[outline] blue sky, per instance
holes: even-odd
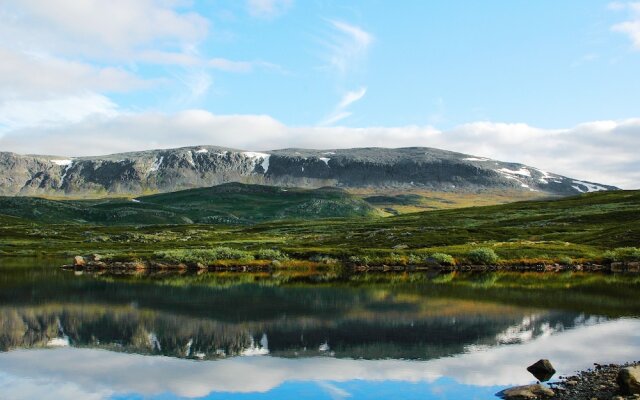
[[[640,100],[640,1],[617,2],[597,0],[432,1],[262,0],[117,0],[111,1],[27,0],[0,4],[0,150],[79,156],[151,148],[207,144],[255,150],[289,147],[423,146],[437,147],[528,164],[578,178],[640,188],[640,157],[630,150],[640,146]]]
[[[586,121],[637,117],[640,57],[628,35],[611,28],[629,19],[629,10],[616,9],[607,1],[410,1],[396,3],[380,0],[362,1],[259,1],[254,3],[274,3],[275,12],[251,12],[251,2],[233,1],[202,1],[177,10],[196,12],[209,21],[209,28],[196,44],[201,58],[223,59],[242,64],[225,70],[138,63],[120,66],[147,79],[169,80],[148,90],[111,96],[124,108],[153,109],[170,112],[186,108],[202,108],[217,114],[267,114],[288,125],[319,125],[330,121],[342,99],[350,93],[366,93],[343,111],[352,114],[333,123],[354,127],[369,126],[436,125],[443,129],[478,120],[525,123],[542,128],[569,127]]]

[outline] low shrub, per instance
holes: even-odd
[[[640,261],[640,249],[635,247],[624,247],[620,248],[617,248],[613,250],[608,250],[603,253],[603,257],[604,261],[613,262],[619,262]]]
[[[477,248],[472,250],[468,253],[468,257],[469,261],[475,264],[482,264],[486,265],[489,264],[493,264],[497,262],[499,258],[493,249],[487,248]]]
[[[567,266],[572,265],[573,265],[574,261],[571,257],[565,256],[561,257],[560,256],[559,263],[559,264]]]
[[[287,255],[276,249],[260,249],[255,252],[255,258],[261,260],[281,261],[285,261],[289,259]]]
[[[339,260],[328,255],[314,255],[309,258],[309,260],[315,262],[328,265],[338,264]]]
[[[390,253],[386,258],[385,256],[385,262],[391,265],[406,265],[407,259],[404,257],[398,254],[394,253]]]
[[[434,253],[432,254],[431,254],[430,258],[439,264],[448,266],[455,265],[455,260],[451,255],[443,253]]]
[[[216,247],[211,249],[177,249],[154,252],[154,256],[159,257],[165,260],[173,262],[210,264],[216,261],[229,260],[235,260],[244,262],[253,260],[255,258],[251,253],[244,251],[227,247]]]
[[[371,257],[364,255],[360,255],[362,256],[350,256],[348,260],[350,264],[363,265],[365,266],[370,264],[372,260],[371,261]]]

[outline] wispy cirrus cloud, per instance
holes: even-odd
[[[327,22],[332,28],[330,33],[326,35],[325,39],[321,41],[325,51],[325,58],[328,69],[337,73],[338,80],[342,80],[351,74],[361,66],[374,39],[373,35],[360,27],[343,21],[329,19]],[[351,104],[362,99],[366,93],[367,87],[363,86],[356,90],[346,92],[331,113],[320,122],[321,126],[331,125],[343,120],[351,116],[352,112],[347,109]]]
[[[270,19],[284,14],[293,4],[293,0],[247,0],[247,10],[250,15],[254,17]]]
[[[631,2],[627,3],[617,2],[609,3],[609,9],[616,11],[628,10],[629,15],[629,19],[623,22],[618,23],[612,26],[611,29],[616,32],[626,34],[632,42],[633,47],[637,50],[640,50],[640,2]]]
[[[342,120],[347,118],[352,115],[352,112],[348,111],[347,108],[354,103],[362,99],[365,95],[367,91],[367,87],[362,87],[358,89],[353,91],[349,91],[345,93],[333,112],[320,123],[321,126],[326,126],[334,124]]]
[[[324,46],[327,52],[327,60],[330,67],[343,74],[348,72],[357,66],[366,55],[374,39],[373,35],[362,28],[339,20],[327,20],[333,30],[324,41]]]

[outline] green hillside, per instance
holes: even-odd
[[[127,200],[59,202],[25,198],[3,198],[0,213],[16,215],[23,219],[0,216],[0,254],[64,254],[109,253],[144,258],[153,257],[156,251],[177,250],[183,255],[194,249],[205,250],[222,246],[254,253],[266,249],[277,249],[291,259],[327,263],[355,261],[377,264],[409,264],[421,261],[435,253],[445,253],[460,261],[468,260],[470,252],[479,248],[488,248],[495,252],[503,263],[573,262],[596,261],[615,258],[640,258],[640,224],[640,191],[623,191],[592,193],[570,198],[521,202],[501,205],[430,211],[385,218],[362,218],[373,213],[344,192],[333,190],[287,190],[260,186],[224,185],[219,187],[141,197],[138,204]],[[225,219],[209,218],[216,215],[256,224],[231,226]],[[120,214],[119,225],[105,225],[105,218]],[[79,218],[88,221],[92,217],[96,223],[69,224]],[[178,223],[180,218],[187,218],[197,223]],[[22,207],[7,206],[9,200]]]
[[[365,217],[375,215],[376,211],[365,202],[339,189],[331,188],[322,188],[313,190],[292,188],[288,189],[276,187],[235,183],[230,183],[212,187],[194,189],[129,199],[71,200],[51,200],[42,198],[22,197],[0,197],[0,208],[2,214],[50,224],[63,223],[87,223],[105,225],[178,224],[247,224],[271,220],[332,218],[341,217]]]

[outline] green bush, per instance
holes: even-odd
[[[499,258],[493,249],[487,248],[478,248],[471,250],[468,254],[468,258],[472,263],[477,264],[493,264],[497,262]]]
[[[255,252],[255,258],[260,260],[283,261],[288,260],[288,256],[279,250],[273,249],[260,249]]]
[[[640,249],[633,247],[624,247],[620,248],[617,248],[613,250],[608,250],[603,253],[603,259],[609,262],[640,261]]]
[[[339,260],[335,258],[328,255],[324,255],[318,254],[319,255],[314,255],[309,258],[309,260],[315,262],[330,265],[338,264]]]
[[[572,265],[573,265],[574,261],[571,257],[565,256],[559,258],[559,264],[567,266]]]
[[[361,256],[350,256],[348,260],[350,263],[358,265],[368,265],[371,263],[371,259],[369,256],[363,255]]]
[[[249,261],[253,260],[255,258],[251,253],[244,251],[227,247],[217,247],[210,249],[177,249],[154,252],[154,256],[159,257],[165,260],[173,262],[210,264],[216,261],[226,260]]]
[[[406,263],[406,259],[402,256],[396,253],[390,253],[385,259],[386,263],[390,264],[391,265],[405,265]]]
[[[450,266],[455,264],[455,260],[451,255],[443,253],[434,253],[429,257],[432,259],[436,262],[441,265],[446,265]]]

